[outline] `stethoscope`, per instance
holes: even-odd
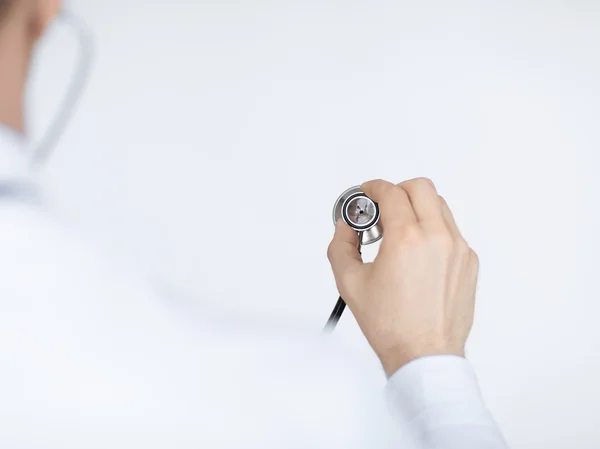
[[[383,236],[383,231],[379,222],[380,216],[380,212],[378,204],[368,197],[365,193],[361,191],[359,185],[348,189],[339,196],[334,205],[333,212],[333,221],[335,225],[341,219],[358,234],[358,251],[362,256],[362,247],[379,241]],[[340,319],[346,307],[346,303],[340,295],[336,304],[325,326],[325,331],[333,331]]]
[[[75,70],[71,79],[70,86],[62,101],[57,113],[40,140],[30,152],[29,163],[32,168],[38,168],[46,163],[69,122],[71,117],[88,81],[92,66],[94,45],[91,33],[82,19],[64,9],[56,16],[59,22],[66,25],[74,32],[79,44],[78,58]]]

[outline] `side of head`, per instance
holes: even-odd
[[[43,35],[52,19],[57,15],[60,10],[62,0],[0,0],[0,122],[19,131],[23,131],[23,103],[25,87],[32,54],[36,44]]]

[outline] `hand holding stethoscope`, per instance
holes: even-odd
[[[464,357],[465,344],[473,322],[474,302],[478,271],[478,258],[461,235],[448,206],[431,181],[419,177],[396,185],[380,179],[346,191],[335,204],[334,219],[340,218],[328,253],[340,295],[336,308],[328,323],[327,329],[334,327],[347,302],[361,329],[389,375],[411,360],[429,355],[447,354]],[[361,258],[360,247],[383,238],[379,252],[373,263],[364,263]]]

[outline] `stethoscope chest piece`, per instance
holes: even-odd
[[[359,186],[355,186],[342,193],[335,203],[333,213],[333,217],[334,225],[340,218],[353,229],[362,235],[362,245],[367,245],[376,242],[381,239],[383,235],[383,231],[379,223],[380,213],[378,205],[361,191]]]

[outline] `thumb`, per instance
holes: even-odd
[[[328,249],[328,256],[339,290],[345,289],[339,284],[344,284],[349,274],[354,273],[363,266],[363,262],[361,256],[358,250],[358,233],[340,219],[337,223],[335,233]]]

